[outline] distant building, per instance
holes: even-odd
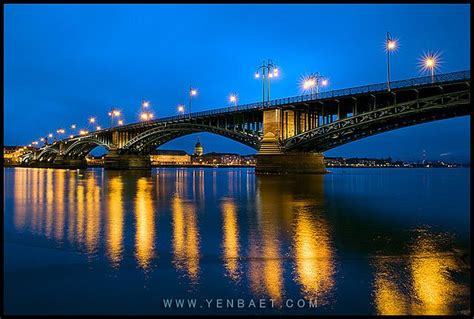
[[[191,156],[184,151],[178,150],[156,150],[150,154],[151,165],[187,165],[191,164]],[[202,151],[202,146],[201,149]]]
[[[203,154],[203,148],[199,140],[199,139],[198,137],[197,142],[195,145],[194,155],[197,156],[202,156]]]
[[[200,165],[223,166],[238,166],[245,165],[243,166],[251,165],[255,165],[255,156],[251,155],[242,156],[238,154],[234,153],[223,153],[211,152],[199,156],[193,155],[192,158],[192,165]]]

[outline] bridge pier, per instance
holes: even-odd
[[[299,173],[322,174],[327,172],[324,163],[324,157],[321,153],[303,152],[282,152],[280,145],[280,141],[282,129],[281,120],[281,110],[264,111],[264,136],[261,142],[260,150],[256,157],[256,165],[255,172],[258,174],[288,174]],[[291,136],[295,135],[294,126],[291,126]],[[292,124],[292,121],[287,122]]]
[[[63,155],[59,155],[54,159],[52,167],[58,168],[71,169],[86,169],[87,167],[87,161],[84,159],[73,159],[65,157]]]
[[[323,174],[327,172],[324,163],[324,155],[319,153],[304,152],[306,153],[288,152],[290,153],[272,154],[257,154],[256,159],[257,161],[255,171],[258,174]]]
[[[104,169],[113,169],[118,170],[141,169],[150,169],[151,167],[150,156],[146,155],[134,155],[126,154],[122,155],[118,154],[118,150],[110,150],[108,154],[105,156],[104,163]]]
[[[50,162],[42,162],[38,160],[35,159],[31,161],[28,166],[34,168],[48,168],[52,167],[52,163]]]

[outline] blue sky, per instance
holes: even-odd
[[[384,82],[386,78],[386,57],[382,46],[387,31],[399,39],[400,48],[392,58],[392,80],[421,76],[417,60],[426,50],[440,51],[442,55],[441,73],[470,69],[470,5],[180,5],[8,5],[4,6],[5,30],[4,44],[5,134],[4,143],[8,145],[27,144],[61,127],[66,129],[73,122],[86,129],[88,116],[97,116],[100,125],[108,126],[107,112],[113,107],[121,108],[126,123],[136,122],[142,99],[151,100],[153,112],[159,117],[176,114],[176,105],[187,102],[187,91],[190,85],[197,87],[200,93],[193,103],[193,112],[227,106],[230,92],[237,92],[240,103],[257,102],[261,97],[261,83],[253,78],[253,73],[263,59],[270,58],[280,67],[281,77],[272,84],[272,98],[300,95],[298,83],[302,75],[317,71],[330,78],[330,89]],[[360,156],[381,157],[391,156],[397,159],[418,160],[425,149],[428,158],[464,161],[469,161],[469,116],[406,128],[367,138],[326,152],[327,156]],[[252,149],[223,137],[201,133],[200,138],[206,151],[253,153]],[[191,135],[170,142],[161,148],[192,151],[197,135]]]

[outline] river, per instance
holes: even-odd
[[[470,310],[470,277],[469,254],[470,194],[469,169],[331,169],[328,175],[259,176],[250,168],[157,168],[147,171],[106,171],[100,168],[80,170],[4,168],[4,289],[6,314],[185,314],[193,313],[282,314],[468,314]]]

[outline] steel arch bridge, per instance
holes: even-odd
[[[280,99],[270,101],[217,109],[189,114],[169,117],[96,131],[58,141],[37,149],[32,156],[26,156],[24,161],[53,162],[58,158],[81,160],[95,147],[101,146],[114,153],[117,158],[121,156],[145,156],[161,145],[179,137],[198,132],[207,132],[227,137],[258,150],[260,154],[287,154],[295,152],[321,152],[366,137],[400,128],[427,122],[461,116],[470,115],[470,70],[392,82],[390,92],[385,83]]]

